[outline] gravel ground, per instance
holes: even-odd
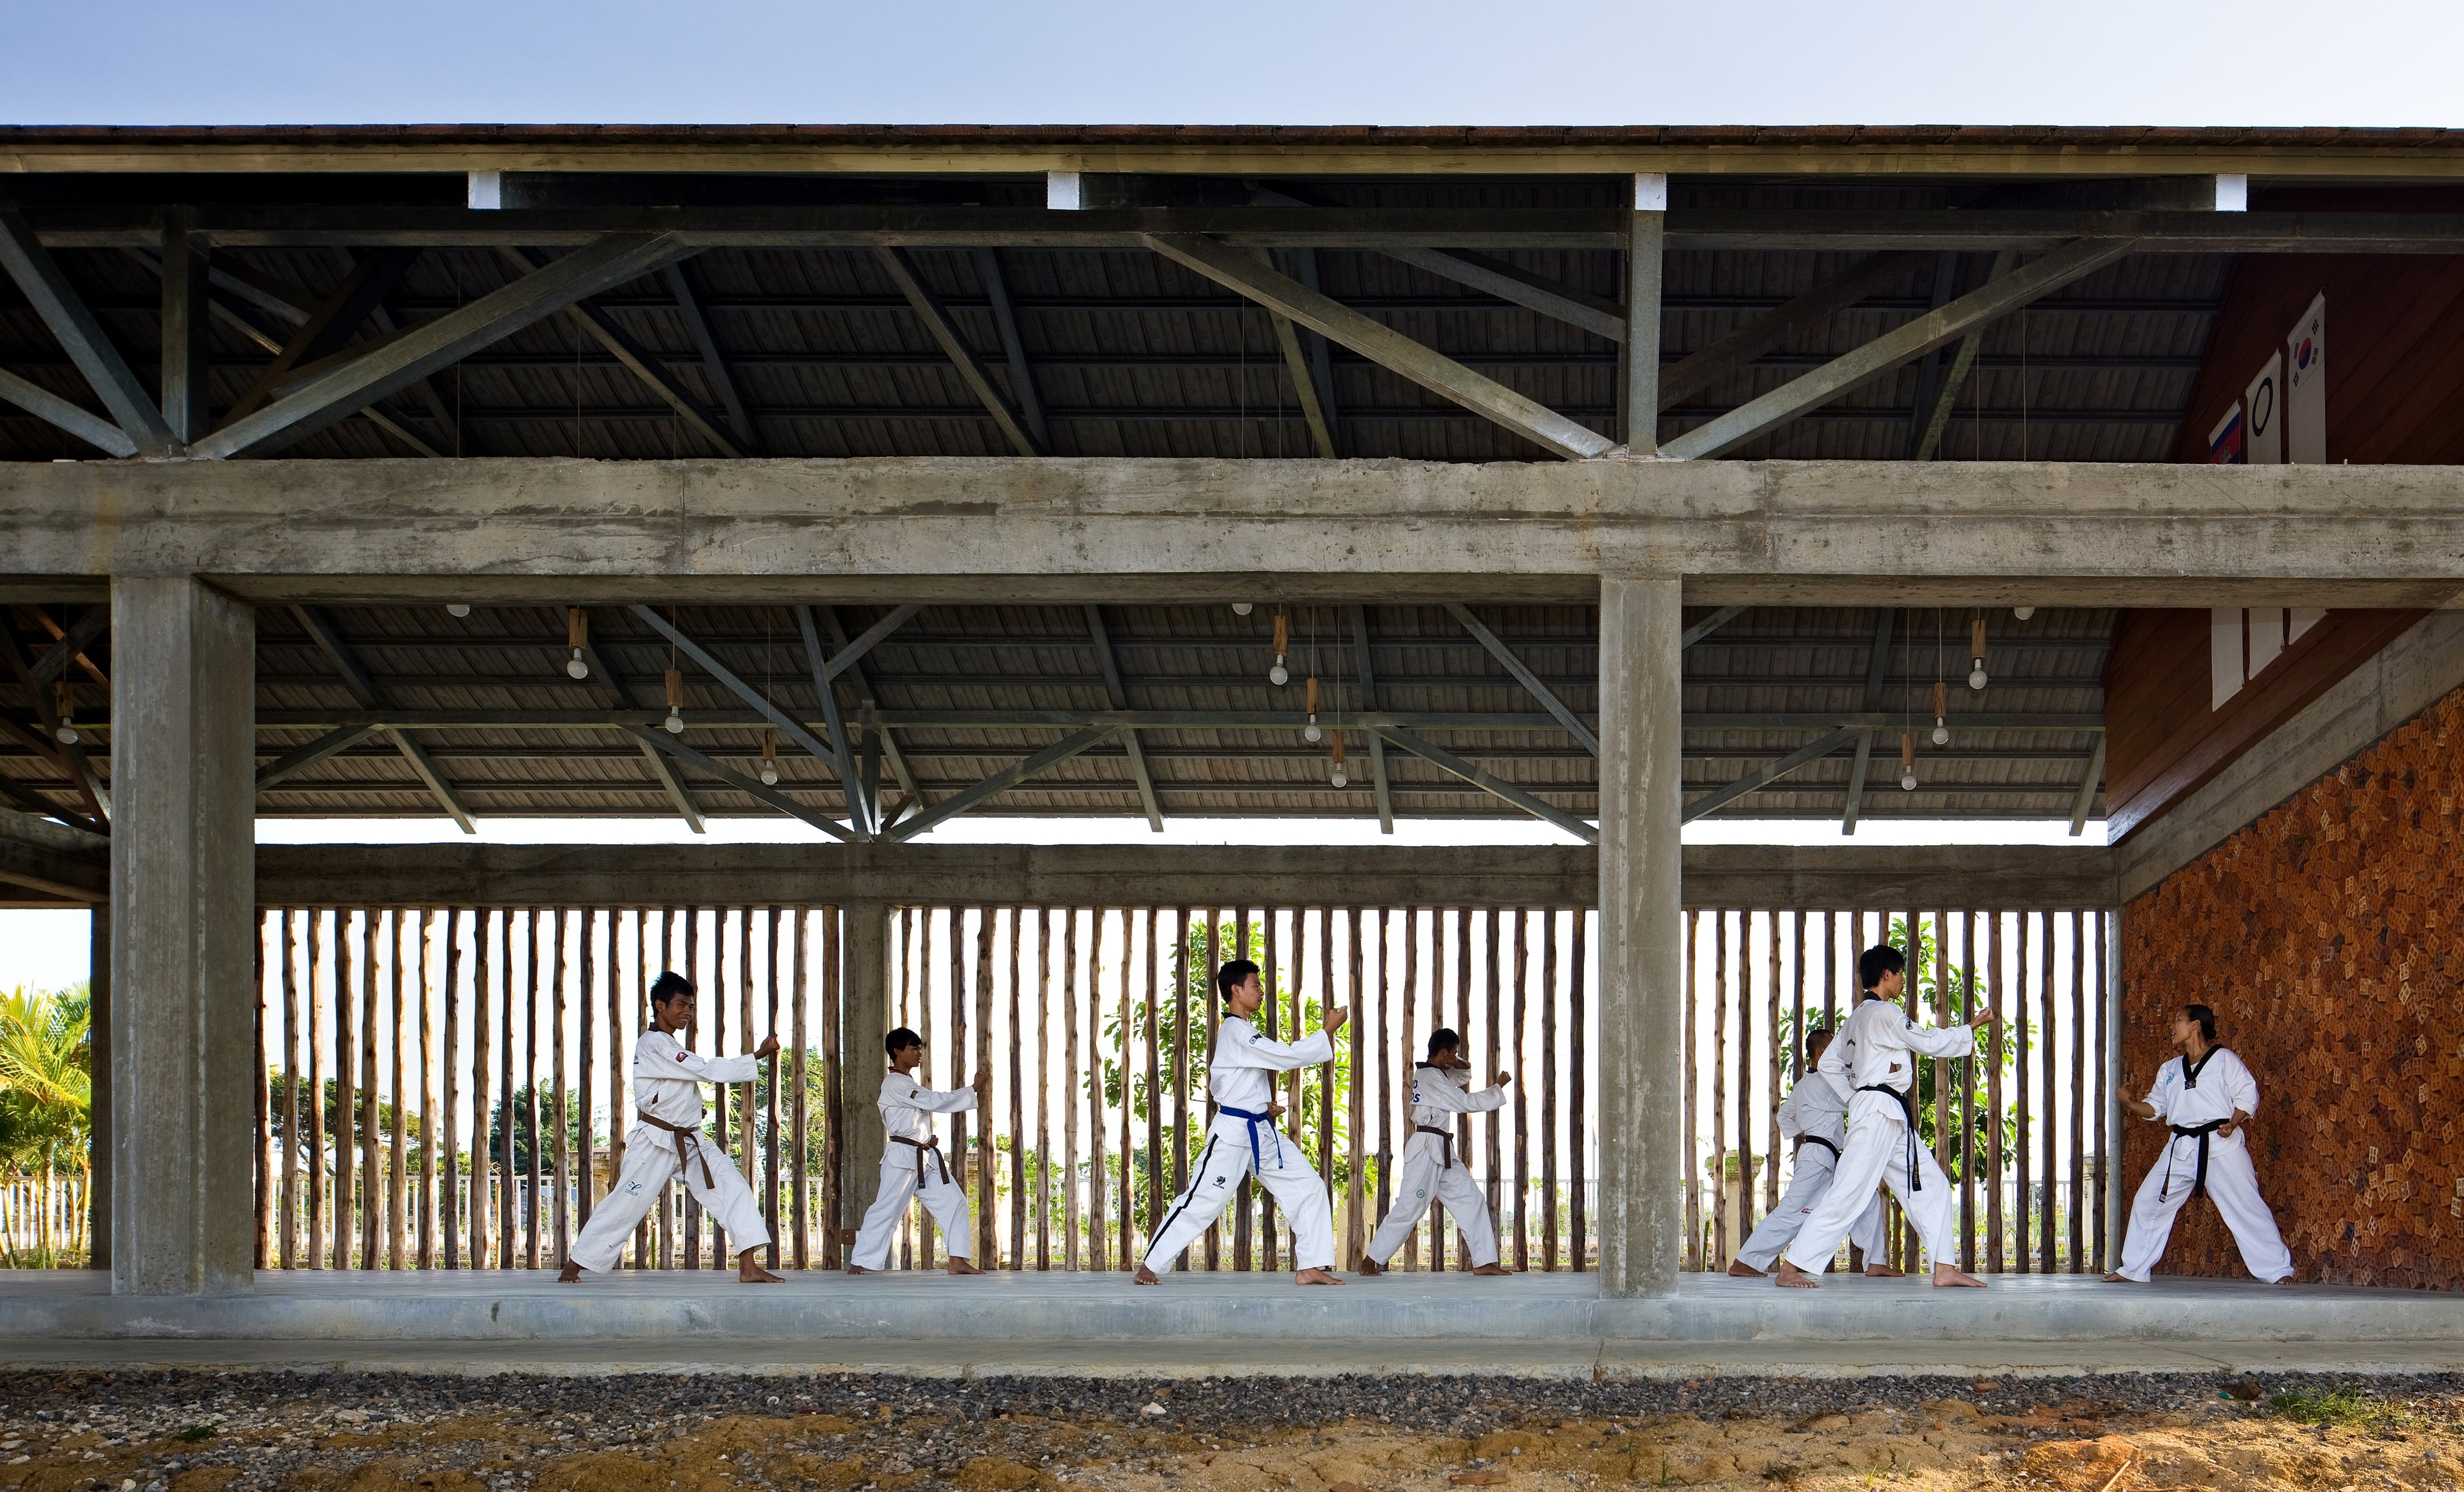
[[[0,1373],[0,1486],[41,1492],[209,1492],[222,1488],[484,1487],[512,1492],[562,1488],[796,1486],[829,1492],[1051,1492],[1067,1485],[1196,1492],[1216,1486],[1375,1492],[1419,1487],[1676,1481],[1822,1484],[1811,1465],[1876,1460],[1858,1486],[1884,1476],[1947,1486],[2072,1485],[2027,1455],[2151,1425],[2229,1439],[2241,1425],[2302,1450],[2313,1438],[2412,1444],[2418,1471],[2378,1481],[2299,1476],[2281,1485],[2435,1485],[2464,1449],[2464,1374],[2354,1380],[2298,1375],[2120,1374],[2059,1378],[1720,1379],[1595,1384],[1501,1377],[1227,1378],[1148,1383],[1069,1378],[921,1379],[866,1375],[589,1377],[179,1372],[173,1373]],[[2291,1394],[2319,1399],[2343,1391],[2335,1424],[2311,1426]],[[1938,1452],[1902,1463],[1893,1437]]]

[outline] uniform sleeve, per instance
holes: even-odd
[[[962,1087],[951,1090],[937,1090],[918,1084],[909,1084],[900,1101],[918,1110],[936,1113],[951,1113],[972,1111],[978,1107],[978,1094],[973,1087]]]
[[[1416,1067],[1412,1094],[1412,1106],[1429,1108],[1449,1113],[1476,1112],[1492,1105],[1485,1105],[1478,1101],[1482,1096],[1467,1093],[1453,1083],[1442,1080],[1426,1080]]]
[[[1834,1038],[1826,1047],[1817,1061],[1816,1072],[1831,1080],[1841,1093],[1846,1093],[1852,1085],[1846,1056],[1847,1044],[1844,1027],[1835,1032]]]
[[[2259,1094],[2255,1077],[2237,1056],[2229,1052],[2227,1056],[2232,1059],[2232,1065],[2228,1072],[2228,1090],[2232,1108],[2255,1115],[2258,1110]]]
[[[1803,1133],[1804,1127],[1801,1083],[1793,1089],[1777,1107],[1774,1114],[1774,1121],[1782,1139],[1793,1139]]]
[[[678,1046],[671,1046],[655,1063],[655,1070],[662,1076],[708,1083],[728,1084],[755,1081],[759,1074],[759,1061],[750,1056],[728,1058],[705,1058]],[[637,1061],[637,1072],[645,1065]]]
[[[2147,1094],[2145,1101],[2155,1111],[2150,1117],[2151,1123],[2170,1123],[2172,1089],[2167,1080],[2167,1073],[2172,1069],[2169,1061],[2165,1068],[2160,1068],[2159,1076]]]
[[[1903,1039],[1909,1050],[1918,1055],[1935,1058],[1951,1058],[1969,1055],[1974,1050],[1973,1031],[1964,1026],[1925,1027],[1908,1020],[1903,1011]]]
[[[1217,1046],[1211,1060],[1215,1067],[1287,1071],[1331,1061],[1333,1055],[1331,1040],[1323,1030],[1291,1044],[1268,1037],[1251,1028],[1244,1035],[1227,1031]]]

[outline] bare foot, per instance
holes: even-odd
[[[1905,1272],[1887,1264],[1876,1262],[1868,1262],[1863,1269],[1863,1274],[1869,1278],[1903,1278]]]
[[[1477,1276],[1502,1277],[1510,1275],[1512,1271],[1508,1270],[1500,1263],[1478,1266],[1470,1272]]]
[[[1765,1278],[1766,1272],[1740,1259],[1731,1262],[1727,1271],[1728,1276],[1738,1278]]]
[[[1299,1285],[1340,1285],[1345,1283],[1324,1267],[1298,1270],[1295,1275],[1295,1283]]]
[[[563,1265],[558,1277],[558,1283],[572,1283],[580,1281],[583,1271],[580,1265],[568,1260]]]
[[[850,1262],[846,1265],[845,1271],[849,1277],[865,1275],[871,1272],[859,1265]]]
[[[1355,1264],[1355,1273],[1365,1278],[1375,1278],[1389,1272],[1385,1266],[1373,1259],[1364,1258]]]
[[[762,1268],[756,1259],[757,1249],[746,1249],[739,1256],[739,1283],[768,1283],[784,1282],[782,1278]]]
[[[1817,1280],[1783,1258],[1778,1263],[1774,1272],[1775,1282],[1778,1287],[1808,1289],[1819,1288]]]
[[[1962,1272],[1954,1266],[1937,1263],[1933,1269],[1932,1282],[1935,1287],[1986,1288],[1986,1281]]]
[[[2275,1282],[2280,1285],[2293,1285],[2299,1282],[2295,1277],[2291,1276],[2287,1276]]]
[[[1138,1285],[1159,1285],[1162,1281],[1149,1267],[1141,1263],[1133,1277],[1133,1283]]]
[[[953,1276],[967,1275],[979,1275],[985,1272],[972,1264],[969,1259],[956,1256],[951,1256],[945,1267],[946,1273]]]
[[[2103,1282],[2125,1283],[2136,1283],[2125,1276],[2117,1271],[2108,1273],[2101,1277]]]

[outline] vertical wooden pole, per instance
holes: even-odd
[[[1806,911],[1800,908],[1794,911],[1792,969],[1792,1057],[1789,1076],[1792,1083],[1802,1078],[1807,1062],[1808,1029],[1805,993],[1808,954]]]
[[[2074,909],[2071,914],[2072,980],[2071,989],[2070,1103],[2067,1127],[2071,1193],[2067,1214],[2068,1273],[2081,1273],[2088,1259],[2085,1229],[2093,1187],[2085,1147],[2084,1122],[2088,1097],[2085,1088],[2089,1027],[2086,1016],[2086,971],[2089,950],[2084,911]]]
[[[360,1066],[357,1132],[359,1140],[359,1197],[360,1233],[359,1268],[372,1270],[379,1267],[381,1237],[386,1217],[378,1036],[379,986],[376,971],[381,914],[374,908],[363,910],[361,948]]]
[[[1330,1189],[1330,1214],[1332,1210],[1333,1163],[1335,1127],[1335,1064],[1331,1061],[1314,1071],[1318,1112],[1316,1167],[1323,1185]],[[1338,1003],[1334,944],[1338,910],[1331,906],[1321,910],[1323,936],[1321,950],[1321,1030],[1325,1014]],[[1301,1035],[1303,1023],[1296,1013],[1294,1035]],[[1295,1115],[1302,1110],[1295,1104]]]
[[[825,1131],[823,1157],[823,1268],[843,1268],[846,1227],[851,1225],[846,1215],[846,1170],[848,1141],[847,1112],[862,1097],[847,1089],[844,1074],[845,1017],[843,1006],[846,908],[838,906],[821,907],[822,1039],[822,1079]],[[962,1167],[964,1163],[964,1131],[961,1127],[949,1159]],[[955,1067],[960,1054],[954,1051],[945,1059]],[[929,1246],[922,1265],[931,1267]]]
[[[605,934],[606,1091],[608,1122],[605,1168],[610,1191],[623,1172],[628,1118],[627,1058],[629,1049],[625,1014],[627,1003],[623,991],[620,934],[625,914],[620,908],[607,909]],[[638,1246],[634,1255],[637,1269],[641,1262]],[[636,928],[641,915],[636,911]]]
[[[1086,1096],[1089,1148],[1087,1212],[1087,1269],[1099,1273],[1107,1271],[1111,1254],[1107,1237],[1111,1190],[1108,1185],[1106,1048],[1103,1038],[1103,994],[1100,980],[1109,910],[1099,904],[1089,909],[1088,954],[1084,973],[1088,1006]],[[1127,1076],[1126,1046],[1127,1029],[1124,1021],[1120,1071],[1125,1080]]]
[[[570,998],[570,971],[567,957],[568,915],[564,908],[558,908],[554,920],[553,1012],[549,1036],[553,1059],[554,1188],[554,1260],[561,1263],[570,1245],[573,1178],[571,1093],[569,1084],[567,1026]]]
[[[1028,1205],[1032,1191],[1025,1143],[1033,1136],[1028,1122],[1027,1096],[1033,1081],[1025,1063],[1029,1040],[1023,1012],[1024,995],[1022,986],[1022,951],[1029,920],[1027,907],[1012,907],[1008,923],[1006,992],[1009,1068],[1009,1149],[1011,1165],[1010,1267],[1023,1271],[1030,1256],[1027,1223]]]
[[[1213,982],[1215,970],[1223,957],[1221,908],[1210,907],[1203,912],[1205,936],[1204,954],[1194,972],[1194,982],[1203,988],[1197,996],[1203,1025],[1203,1035],[1192,1037],[1192,1049],[1210,1059],[1220,1008]],[[1221,1214],[1208,1227],[1201,1242],[1204,1267],[1211,1272],[1221,1268],[1222,1220]],[[1210,1089],[1201,1102],[1205,1126],[1210,1126],[1216,1110]],[[1299,1115],[1295,1111],[1290,1127],[1296,1132],[1300,1127]]]
[[[2043,1020],[2039,1044],[2041,1070],[2043,1197],[2038,1209],[2040,1270],[2048,1274],[2057,1272],[2057,1220],[2059,1142],[2057,1121],[2057,1070],[2056,965],[2057,920],[2052,910],[2039,910],[2040,968],[2039,992]]]
[[[516,909],[504,908],[498,925],[500,965],[498,1030],[501,1035],[495,1147],[498,1203],[495,1221],[497,1243],[497,1268],[512,1269],[519,1218],[517,1207],[516,1139],[523,1116],[517,1109],[518,1098],[514,1080],[516,1039],[514,987],[516,971],[513,947]]]
[[[764,1085],[761,1198],[766,1228],[771,1239],[765,1251],[766,1266],[775,1270],[782,1264],[781,1228],[779,1208],[781,1187],[781,1080],[796,1065],[792,1055],[785,1062],[772,1058]],[[766,992],[764,1036],[781,1035],[782,988],[780,907],[773,905],[763,909],[765,941],[764,986]]]
[[[2034,1201],[2032,1184],[2032,1086],[2029,986],[2031,932],[2031,918],[2024,909],[2016,914],[2016,952],[2012,1011],[2014,1035],[2015,1125],[2013,1169],[2013,1268],[2019,1274],[2032,1272],[2032,1223]]]
[[[1051,1264],[1052,1198],[1051,1193],[1051,1025],[1055,913],[1047,907],[1037,920],[1036,999],[1032,1013],[1034,1030],[1032,1107],[1034,1118],[1034,1205],[1037,1270],[1049,1271]]]
[[[993,1133],[991,1104],[987,1102],[983,1118],[984,1133],[979,1150],[977,1224],[979,1233],[976,1258],[980,1267],[995,1269],[1002,1267],[998,1246],[998,1216],[996,1206],[997,1138]],[[992,991],[998,909],[988,906],[979,909],[975,999],[977,1071],[990,1070],[992,1063]]]
[[[683,971],[698,991],[708,991],[711,1003],[706,1007],[696,1000],[694,1016],[685,1031],[688,1047],[697,1047],[701,1039],[702,1010],[711,1010],[714,1029],[712,1051],[719,1050],[717,1030],[723,1030],[724,1008],[723,988],[716,978],[705,979],[700,967],[699,952],[702,907],[684,908],[683,918],[685,963]],[[702,1269],[702,1209],[690,1190],[678,1184],[680,1227],[684,1270]],[[716,1105],[719,1110],[715,1129],[723,1155],[725,1132],[723,1102]],[[720,1090],[714,1090],[714,1099],[722,1098]],[[718,946],[723,951],[723,937]]]
[[[1147,907],[1144,991],[1145,1074],[1147,1084],[1147,1136],[1146,1168],[1148,1206],[1145,1235],[1150,1247],[1160,1227],[1165,1198],[1162,1132],[1164,1103],[1159,1035],[1158,965],[1160,957],[1161,909]],[[1133,1253],[1125,1246],[1125,1259]]]
[[[799,905],[793,912],[792,939],[791,1045],[786,1065],[790,1101],[790,1196],[793,1267],[800,1271],[811,1269],[808,1154],[810,1138],[807,1094],[808,997],[807,908]]]
[[[1392,1044],[1394,1035],[1389,1024],[1395,991],[1392,925],[1388,910],[1381,906],[1376,913],[1377,966],[1376,1007],[1370,1029],[1375,1035],[1375,1145],[1370,1153],[1375,1156],[1376,1175],[1375,1207],[1380,1222],[1392,1203],[1392,1173],[1396,1147],[1392,1084]],[[1366,1070],[1355,1067],[1355,1084],[1365,1088],[1369,1080]],[[1408,934],[1409,912],[1403,914]]]
[[[1189,1100],[1191,1018],[1189,950],[1191,912],[1185,907],[1175,910],[1175,944],[1169,968],[1172,980],[1171,1004],[1175,1031],[1170,1083],[1175,1106],[1174,1159],[1170,1193],[1176,1195],[1188,1185]],[[1192,1268],[1186,1248],[1175,1259],[1175,1267],[1185,1270]]]
[[[1281,958],[1280,924],[1283,917],[1278,909],[1270,906],[1265,910],[1265,946],[1262,979],[1265,999],[1260,1012],[1264,1033],[1271,1038],[1279,1035],[1280,1011],[1286,988]],[[1277,1268],[1280,1247],[1276,1207],[1272,1198],[1259,1188],[1262,1268],[1271,1272]],[[1293,912],[1295,944],[1300,941],[1299,912]],[[1299,983],[1299,966],[1295,964],[1291,985],[1296,989]]]
[[[1730,990],[1727,910],[1714,910],[1714,959],[1713,1054],[1711,1074],[1712,1145],[1714,1178],[1710,1191],[1713,1206],[1712,1255],[1705,1267],[1715,1270],[1726,1267],[1730,1247],[1727,1219],[1728,1166],[1727,1161],[1726,1083],[1728,1046],[1727,1027]]]
[[[449,908],[446,918],[442,1064],[443,1080],[441,1133],[445,1148],[442,1214],[444,1267],[449,1270],[463,1268],[462,1245],[465,1233],[460,1134],[455,1125],[455,1116],[461,1106],[460,1071],[457,1060],[462,1035],[460,987],[461,951],[460,946],[461,909]],[[473,1155],[471,1197],[476,1202],[477,1157]]]
[[[1133,1125],[1141,1079],[1133,1055],[1137,1049],[1139,1031],[1132,995],[1133,964],[1137,941],[1133,910],[1124,906],[1119,912],[1123,946],[1120,960],[1119,1020],[1121,1079],[1121,1097],[1118,1160],[1118,1267],[1124,1271],[1135,1268],[1135,1235],[1136,1191],[1134,1186],[1135,1145]]]
[[[2093,1143],[2094,1147],[2094,1213],[2092,1271],[2101,1274],[2107,1270],[2107,1241],[2110,1219],[2111,1169],[2116,1159],[2108,1147],[2108,1110],[2111,1106],[2107,1057],[2109,1037],[2107,969],[2109,915],[2101,910],[2095,913],[2095,1005],[2093,1074],[2086,1100],[2094,1104]]]
[[[1562,1058],[1558,1013],[1561,995],[1558,981],[1558,908],[1542,909],[1542,966],[1539,1000],[1541,1026],[1539,1049],[1541,1179],[1541,1249],[1543,1272],[1556,1272],[1560,1252],[1561,1195],[1559,1166],[1559,1074]],[[1517,1072],[1517,1081],[1529,1087],[1529,1072]]]
[[[1751,946],[1754,914],[1749,908],[1737,912],[1737,942],[1733,952],[1738,1026],[1736,1111],[1738,1162],[1737,1232],[1730,1247],[1741,1249],[1756,1219],[1756,1165],[1751,1106],[1754,1070],[1760,1065],[1761,1045],[1755,1029]]]
[[[1368,1240],[1365,1138],[1365,1074],[1363,1041],[1366,996],[1362,917],[1357,906],[1346,909],[1349,953],[1346,1002],[1355,1016],[1339,1037],[1349,1046],[1349,1061],[1340,1068],[1349,1075],[1344,1086],[1344,1112],[1348,1152],[1346,1181],[1347,1223],[1341,1242],[1341,1258],[1346,1267],[1356,1267]],[[1329,1110],[1326,1130],[1333,1130],[1333,1093],[1338,1065],[1328,1065]]]
[[[1403,1136],[1405,1145],[1415,1132],[1410,1119],[1409,1102],[1419,1039],[1418,1011],[1421,970],[1419,952],[1424,909],[1413,909],[1406,913],[1401,1014],[1398,1030],[1402,1045],[1399,1062],[1397,1092],[1385,1107],[1384,1118]],[[1417,1226],[1404,1236],[1403,1268],[1416,1271],[1420,1267],[1419,1251],[1420,1229]],[[1403,1145],[1395,1146],[1392,1152],[1398,1157]],[[1433,946],[1430,963],[1436,962]]]
[[[284,1091],[282,1108],[283,1149],[280,1208],[282,1222],[278,1266],[286,1270],[297,1269],[299,1212],[298,1163],[302,1141],[298,1100],[301,1075],[301,1018],[295,955],[295,911],[285,908],[281,914],[281,953],[284,1000]]]
[[[1567,1111],[1570,1121],[1568,1153],[1572,1173],[1570,1267],[1578,1273],[1594,1267],[1588,1249],[1587,1213],[1590,1143],[1588,1065],[1590,1051],[1589,1004],[1586,979],[1592,935],[1590,915],[1581,907],[1573,909],[1573,936],[1570,949],[1569,992],[1569,1027],[1573,1040],[1569,1056],[1570,1090]],[[1690,1172],[1693,1158],[1689,1140],[1686,1159]],[[1689,1136],[1692,1130],[1690,1108],[1686,1126]],[[1693,1006],[1689,990],[1686,1008]],[[1693,1065],[1689,1052],[1685,1066]]]
[[[1078,1181],[1082,1107],[1085,1103],[1079,1015],[1080,978],[1078,908],[1061,908],[1056,915],[1065,922],[1062,947],[1064,995],[1063,1023],[1064,1037],[1063,1121],[1064,1268],[1074,1273],[1081,1268],[1081,1194]],[[1093,1110],[1089,1116],[1094,1140],[1092,1172],[1096,1182],[1092,1205],[1100,1211],[1101,1144],[1100,1082]],[[1092,992],[1092,967],[1088,969],[1088,990]]]
[[[251,1075],[253,1115],[253,1175],[255,1196],[253,1267],[261,1270],[271,1267],[276,1189],[272,1159],[272,1097],[268,1071],[266,940],[270,908],[255,908],[253,946],[253,1039]],[[77,1225],[72,1221],[68,1229],[73,1235]],[[90,1208],[77,1215],[91,1217]]]
[[[309,1107],[307,1199],[308,1220],[308,1268],[321,1270],[329,1265],[329,1108],[325,1094],[324,999],[319,983],[325,968],[320,937],[326,914],[318,909],[306,913],[307,998],[306,1003]],[[338,1017],[344,1001],[340,991],[344,988],[339,979],[331,986],[337,992],[335,1003]],[[337,912],[337,946],[341,945],[341,913]]]
[[[1961,1065],[1954,1059],[1935,1059],[1934,1066],[1933,1140],[1932,1152],[1938,1165],[1948,1177],[1953,1161],[1951,1084]],[[1937,1026],[1952,1024],[1954,990],[1950,973],[1947,909],[1936,909],[1933,914],[1934,975],[1936,994],[1933,1020]]]
[[[1986,1233],[1988,1272],[2000,1273],[2004,1268],[2005,1207],[2003,1191],[2006,1145],[2002,1082],[2003,1056],[2008,1021],[1989,1028],[1985,1078],[1988,1119],[1986,1129],[1987,1160]],[[1995,909],[1988,914],[1987,998],[1997,1013],[2007,1009],[2003,935],[2005,913]]]
[[[1511,1144],[1514,1191],[1512,1216],[1514,1268],[1519,1272],[1529,1269],[1529,1084],[1520,1080],[1508,1088],[1508,1101],[1513,1112]],[[1509,1033],[1505,1047],[1507,1062],[1519,1080],[1529,1079],[1527,1028],[1529,966],[1529,909],[1519,908],[1510,911],[1513,940]],[[1494,1070],[1479,1076],[1484,1082],[1494,1081]]]
[[[1243,1273],[1255,1268],[1256,1198],[1262,1191],[1253,1177],[1245,1176],[1238,1185],[1232,1211],[1233,1226],[1232,1245],[1234,1269]],[[1246,958],[1251,942],[1251,924],[1246,907],[1236,909],[1234,946],[1238,951],[1231,956]],[[1211,986],[1208,994],[1211,1003],[1216,996]]]
[[[436,1225],[438,1216],[437,1191],[439,1176],[437,1147],[440,1136],[433,1102],[432,1059],[433,1044],[433,991],[430,981],[429,957],[433,913],[424,908],[419,912],[416,983],[419,1005],[418,1024],[419,1058],[417,1065],[420,1095],[419,1126],[420,1193],[417,1221],[419,1268],[429,1271],[438,1267]]]
[[[1777,1209],[1780,1188],[1780,1163],[1782,1145],[1777,1109],[1784,1089],[1782,1037],[1783,1029],[1791,1033],[1792,1043],[1802,1038],[1799,1027],[1783,1027],[1781,994],[1782,915],[1776,909],[1763,912],[1768,936],[1765,1063],[1764,1198],[1762,1212],[1766,1215]]]
[[[523,1170],[527,1191],[522,1210],[524,1232],[523,1257],[525,1268],[538,1269],[541,1262],[543,1180],[552,1179],[552,1171],[544,1171],[547,1138],[542,1124],[542,1104],[539,1091],[539,1035],[541,999],[540,910],[535,907],[525,909],[526,976],[522,1017],[524,1101],[522,1106],[523,1135],[528,1153]]]
[[[389,1023],[388,1058],[392,1119],[387,1128],[386,1212],[385,1252],[388,1267],[398,1272],[407,1267],[408,1220],[407,1214],[408,1167],[407,1133],[411,1105],[407,1084],[406,1048],[408,1036],[408,1013],[405,1000],[405,909],[396,908],[387,912],[390,955],[388,963]]]
[[[1471,1075],[1477,1082],[1496,1072],[1501,1045],[1501,1009],[1500,994],[1503,930],[1499,908],[1487,908],[1484,925],[1483,970],[1483,999],[1484,1009],[1481,1072]],[[1482,1127],[1485,1133],[1485,1198],[1493,1227],[1507,1216],[1502,1194],[1503,1150],[1501,1131],[1504,1116],[1496,1113]],[[1465,1267],[1470,1267],[1466,1253]]]
[[[1703,1063],[1699,1038],[1700,979],[1699,972],[1700,909],[1684,909],[1683,998],[1684,1002],[1684,1025],[1682,1094],[1683,1117],[1684,1174],[1683,1180],[1687,1236],[1683,1269],[1699,1273],[1708,1266],[1704,1255],[1703,1177],[1697,1151],[1702,1096]]]
[[[1962,1060],[1959,1089],[1959,1129],[1961,1270],[1972,1273],[1977,1268],[1976,1210],[1975,1076],[1977,1067],[1987,1058],[1987,1051],[1981,1043],[1970,1057]],[[1960,1019],[1971,1025],[1976,1017],[1976,914],[1972,908],[1962,912],[1962,968],[1960,981]]]
[[[576,1137],[574,1229],[586,1226],[595,1203],[595,1167],[594,1122],[597,1095],[597,908],[585,907],[579,911],[578,984],[574,994],[578,1007],[578,1099],[574,1105]]]

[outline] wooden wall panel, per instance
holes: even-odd
[[[2206,782],[2428,613],[2409,610],[2339,610],[2330,612],[2219,709],[2211,708],[2209,610],[2133,611],[2123,614],[2105,671],[2107,750],[2105,776],[2109,840],[2118,843]]]
[[[2223,1039],[2252,1065],[2262,1090],[2251,1138],[2261,1182],[2303,1280],[2464,1289],[2464,1035],[2452,1016],[2464,991],[2464,950],[2456,937],[2457,907],[2464,904],[2464,690],[2450,696],[2130,904],[2123,917],[2126,1027],[2122,1082],[2144,1095],[2164,1054],[2171,1011],[2193,1000],[2216,1009]],[[2182,1212],[2163,1271],[2237,1277],[2241,1265],[2211,1203],[2195,1199]],[[2133,1190],[2157,1158],[2161,1132],[2154,1125],[2125,1120],[2123,1160]]]

